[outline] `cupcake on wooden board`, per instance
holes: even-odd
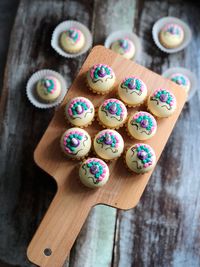
[[[93,144],[95,153],[101,158],[105,160],[113,160],[119,158],[123,152],[124,148],[124,142],[122,137],[117,131],[109,129],[108,129],[100,131],[96,136],[95,136]]]
[[[165,118],[171,116],[175,111],[177,106],[175,97],[169,90],[163,89],[159,89],[157,90],[156,90],[149,96],[147,106],[148,104],[148,110],[154,115],[159,118]]]
[[[134,43],[129,39],[127,38],[122,38],[124,39],[119,39],[115,41],[111,44],[111,50],[119,54],[128,59],[132,59],[133,58],[135,54],[135,49],[136,51]]]
[[[156,156],[154,151],[152,147],[146,144],[140,143],[136,144],[135,144],[128,149],[125,156],[125,162],[129,170],[139,174],[145,173],[151,171],[154,167],[156,163]]]
[[[157,123],[155,119],[150,113],[142,111],[137,111],[139,112],[136,112],[130,116],[127,125],[127,129],[130,136],[136,139],[141,140],[147,140],[154,136],[157,130]]]
[[[125,78],[120,84],[118,88],[118,94],[121,100],[127,105],[131,107],[138,106],[142,104],[145,100],[147,96],[147,88],[144,82],[140,79],[136,77],[132,76],[131,77]]]
[[[79,176],[82,183],[87,187],[96,189],[101,187],[105,185],[109,179],[109,175],[110,175],[108,166],[103,160],[96,158],[88,158],[88,159],[84,161],[81,165],[79,169]]]
[[[45,77],[41,79],[37,82],[36,89],[37,94],[40,99],[45,102],[53,102],[60,96],[61,92],[61,86],[60,82],[56,77],[52,76],[45,76]]]
[[[89,87],[94,93],[101,94],[105,94],[112,90],[114,86],[115,82],[116,79],[115,74],[111,67],[107,66],[109,65],[101,64],[97,64],[93,66],[92,66],[88,72],[87,73],[87,83]]]
[[[99,108],[98,111],[98,119],[101,125],[102,125],[105,127],[113,129],[119,129],[117,128],[124,126],[122,125],[126,122],[127,116],[127,110],[125,106],[121,101],[117,99],[112,98],[110,99],[106,99]]]
[[[84,97],[76,97],[68,101],[67,105],[65,107],[65,115],[67,119],[72,125],[83,128],[83,127],[87,127],[90,123],[91,124],[94,118],[95,112],[94,106],[90,100]]]
[[[69,158],[73,159],[77,159],[77,160],[85,158],[88,154],[91,148],[91,139],[89,134],[84,130],[80,128],[71,128],[67,130],[66,130],[62,136],[60,142],[61,148],[65,155]]]
[[[81,30],[80,30],[76,28],[71,28],[61,33],[60,38],[60,45],[65,52],[74,54],[79,52],[83,48],[85,43],[85,39],[84,35]]]
[[[159,36],[160,41],[163,46],[170,49],[170,48],[174,48],[178,47],[183,43],[184,37],[184,32],[183,28],[179,25],[174,23],[168,23],[170,24],[166,24],[161,30]]]

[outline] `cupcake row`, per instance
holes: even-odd
[[[110,161],[118,159],[122,154],[124,150],[124,141],[121,135],[117,131],[110,129],[106,129],[98,132],[94,138],[93,143],[93,149],[98,158],[89,158],[85,160],[91,150],[92,145],[92,141],[90,136],[86,130],[77,127],[75,128],[71,128],[65,131],[60,140],[60,145],[63,152],[68,158],[75,160],[83,160],[83,162],[79,169],[79,173],[80,179],[82,183],[89,187],[93,188],[97,188],[102,186],[108,181],[109,177],[109,169],[107,163],[104,161]],[[138,173],[145,173],[151,171],[155,165],[156,159],[154,150],[148,145],[141,143],[132,145],[126,152],[125,155],[125,163],[128,169],[133,172]]]

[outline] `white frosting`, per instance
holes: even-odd
[[[38,95],[43,101],[48,102],[52,102],[56,100],[59,96],[61,92],[61,85],[59,80],[53,76],[47,76],[42,79],[38,81],[36,88],[37,93]],[[49,86],[50,84],[50,82],[53,81],[54,85],[54,89],[49,91],[48,90],[46,86],[45,88],[44,82],[46,79],[47,86],[49,82]]]
[[[107,75],[103,77],[99,77],[98,79],[91,78],[90,73],[90,69],[87,73],[87,81],[90,88],[94,91],[98,93],[103,94],[108,92],[112,89],[113,89],[115,82],[116,79],[115,74],[112,70],[112,73],[109,75]]]
[[[121,100],[126,104],[132,106],[134,106],[142,104],[147,96],[147,89],[145,84],[140,80],[142,83],[144,88],[143,91],[138,91],[134,89],[130,89],[129,87],[124,84],[124,81],[119,85],[118,90],[118,94]],[[132,78],[137,79],[139,78],[129,77]]]
[[[60,44],[64,51],[65,50],[67,52],[72,53],[76,53],[80,51],[83,47],[85,43],[85,38],[82,32],[79,29],[79,34],[80,36],[78,41],[76,42],[71,38],[68,36],[67,36],[65,32],[62,33],[60,37]]]
[[[124,147],[124,142],[122,137],[117,131],[109,129],[107,129],[102,131],[101,131],[95,136],[93,144],[94,145],[94,149],[97,155],[103,159],[107,160],[111,160],[120,157],[123,151]],[[100,142],[98,141],[100,136],[105,135],[105,133],[107,133],[113,135],[118,138],[117,139],[118,141],[117,146],[113,147],[109,144],[110,145],[103,143],[105,142]]]
[[[99,188],[105,185],[109,179],[109,169],[106,163],[100,159],[94,158],[90,158],[88,159],[82,163],[79,169],[79,176],[82,183],[86,186],[90,188]],[[100,163],[103,167],[103,179],[102,177],[99,181],[95,176],[96,175],[92,173],[90,169],[91,168],[87,166],[88,161],[90,161],[93,160],[100,162]]]
[[[65,155],[70,158],[77,158],[77,159],[85,157],[89,152],[91,148],[91,139],[89,134],[84,130],[80,128],[74,128],[71,128],[65,131],[61,138],[60,142],[61,148]],[[76,133],[82,133],[83,137],[81,140],[78,140],[79,144],[77,147],[74,147],[74,151],[73,151],[66,149],[66,147],[65,136],[69,134],[73,134]],[[77,139],[76,136],[75,139]]]
[[[157,124],[155,119],[151,114],[147,112],[140,111],[131,115],[128,121],[128,122],[127,126],[129,134],[134,138],[140,140],[147,140],[154,136],[157,130]],[[135,116],[136,116],[139,115],[143,117],[143,118],[142,122],[137,122]],[[147,127],[145,129],[145,123],[147,123]],[[148,117],[146,120],[144,116],[146,116]],[[150,129],[148,129],[148,126],[150,126]],[[143,124],[143,128],[142,126]]]
[[[134,43],[130,40],[128,39],[124,39],[127,40],[128,44],[128,49],[123,49],[120,45],[119,40],[116,41],[112,43],[111,48],[111,50],[119,54],[128,59],[132,59],[134,57],[135,53],[135,47]]]
[[[174,104],[171,106],[165,102],[163,102],[159,99],[155,99],[154,96],[152,100],[152,96],[149,96],[148,101],[148,110],[156,116],[162,118],[168,117],[172,115],[176,109],[176,99],[174,95],[170,92],[170,93],[173,97],[174,101]]]
[[[98,117],[101,123],[105,126],[109,128],[117,128],[123,125],[123,124],[126,120],[127,116],[127,110],[125,106],[122,102],[117,99],[106,99],[103,104],[99,107],[98,112]],[[114,114],[109,111],[110,110],[105,107],[105,103],[106,105],[108,101],[114,103],[116,109],[120,104],[122,110],[121,114],[117,115],[116,113]]]
[[[154,168],[156,162],[156,158],[154,150],[148,145],[146,144],[141,144],[139,145],[144,145],[148,147],[152,156],[151,157],[152,164],[146,167],[144,167],[144,163],[142,161],[138,156],[138,153],[135,148],[135,145],[132,146],[127,150],[125,158],[126,162],[127,165],[130,170],[136,173],[143,173],[148,172]]]
[[[87,126],[93,119],[94,117],[95,111],[94,107],[92,103],[89,99],[82,97],[75,97],[69,101],[65,107],[65,113],[66,117],[70,123],[76,126],[81,127]],[[69,113],[71,111],[70,105],[71,107],[75,102],[79,101],[84,103],[85,101],[87,105],[87,109],[84,110],[84,107],[79,104],[77,108],[76,109],[77,112],[73,114]],[[83,111],[81,114],[78,110],[79,108],[83,110]],[[70,111],[69,110],[70,107]]]

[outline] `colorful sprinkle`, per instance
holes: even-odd
[[[73,117],[77,115],[79,115],[83,113],[89,109],[90,108],[91,108],[89,101],[86,100],[82,98],[75,98],[74,100],[73,98],[69,105],[68,110],[68,114]]]
[[[96,159],[92,158],[93,159],[88,159],[85,163],[85,164],[89,169],[90,173],[94,176],[95,180],[95,183],[98,183],[104,179],[106,174],[107,169],[107,165],[101,160],[100,159]]]
[[[141,162],[142,163],[144,168],[146,168],[151,165],[152,165],[153,161],[154,152],[153,151],[150,146],[149,146],[145,144],[138,144],[134,145],[131,149],[133,153],[137,152],[137,157]]]
[[[43,78],[41,81],[42,86],[43,84],[44,92],[47,94],[53,94],[56,90],[57,86],[56,88],[56,81],[55,79],[50,77],[45,77],[47,78]]]
[[[145,129],[151,133],[152,132],[156,129],[157,125],[156,121],[152,115],[147,112],[138,112],[133,115],[130,123],[133,124],[133,123],[137,123],[140,127]]]
[[[159,100],[159,101],[167,104],[171,107],[175,105],[176,104],[176,100],[174,95],[170,92],[167,90],[163,89],[159,89],[155,91],[151,97],[151,100],[155,100],[153,99]]]
[[[117,134],[116,136],[113,132],[107,131],[105,131],[99,135],[96,140],[98,144],[99,143],[103,144],[108,145],[114,148],[117,148],[119,145],[120,140],[118,139]]]
[[[105,76],[109,76],[113,75],[113,73],[112,69],[108,66],[104,64],[96,64],[98,65],[94,65],[90,70],[90,76],[92,79],[96,79],[96,80],[100,78],[104,78]]]
[[[65,151],[69,153],[69,154],[73,154],[76,150],[76,149],[80,144],[81,140],[83,140],[84,136],[84,134],[83,133],[76,130],[77,131],[72,131],[66,134],[63,139],[64,143],[64,145]]]
[[[122,102],[117,99],[107,99],[107,101],[106,99],[102,105],[102,108],[110,113],[110,114],[118,116],[122,118],[126,115],[127,111],[126,113],[126,108]]]
[[[80,41],[80,37],[82,33],[81,32],[81,31],[75,28],[70,28],[69,30],[65,31],[65,32],[67,36],[68,37],[74,41],[74,43],[76,43]]]

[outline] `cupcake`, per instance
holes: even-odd
[[[74,54],[79,52],[84,46],[85,42],[85,38],[83,33],[78,29],[74,28],[71,28],[61,33],[60,38],[60,45],[61,47],[65,52]]]
[[[161,30],[159,34],[159,38],[162,45],[167,48],[175,48],[181,45],[184,39],[184,32],[183,28],[179,25],[174,23],[175,24],[171,23],[170,24],[166,24]]]
[[[147,106],[148,104],[148,110],[157,117],[159,118],[168,117],[172,115],[176,109],[176,99],[174,95],[169,91],[164,89],[159,89],[155,91],[149,96]]]
[[[127,128],[129,135],[134,138],[140,140],[147,140],[154,136],[157,130],[157,123],[155,119],[150,113],[142,111],[139,111],[130,116],[130,117],[128,121]]]
[[[71,128],[67,130],[66,130],[62,136],[60,142],[61,148],[65,155],[70,158],[75,159],[81,159],[87,156],[91,148],[91,139],[88,133],[84,130],[80,128]]]
[[[87,73],[87,82],[89,86],[90,89],[94,92],[98,94],[105,94],[109,92],[109,91],[113,89],[115,81],[116,80],[114,71],[108,66],[104,64],[97,64],[90,68],[90,69]]]
[[[92,121],[94,117],[95,111],[94,107],[91,101],[88,99],[84,97],[75,97],[69,101],[65,107],[65,115],[67,119],[72,125],[83,128],[83,127],[87,127]]]
[[[36,89],[37,94],[40,99],[45,102],[53,102],[60,96],[61,92],[61,86],[60,82],[56,77],[52,76],[45,76],[45,77],[41,79],[37,82]]]
[[[188,93],[191,87],[191,85],[190,81],[188,77],[180,73],[177,73],[173,74],[168,78],[172,81],[179,85],[184,89],[185,89],[187,93]]]
[[[90,188],[99,188],[106,184],[109,178],[109,169],[107,165],[103,160],[96,158],[89,158],[82,163],[79,169],[79,176],[82,183],[86,186]]]
[[[98,112],[98,119],[101,125],[108,128],[117,129],[123,125],[127,118],[127,110],[125,106],[122,102],[117,99],[111,98],[113,99],[108,99],[104,101],[102,105],[99,107]]]
[[[147,144],[137,143],[139,144],[135,144],[128,149],[125,156],[125,161],[127,166],[129,170],[139,174],[140,173],[145,173],[151,171],[154,167],[156,163],[156,158],[154,150],[148,145]]]
[[[93,142],[95,153],[101,158],[107,160],[111,160],[116,159],[121,156],[122,153],[124,148],[124,142],[122,137],[117,131],[109,129],[108,129],[100,131],[95,137]]]
[[[147,96],[147,88],[145,84],[141,79],[134,77],[127,77],[129,78],[125,78],[119,86],[118,89],[118,94],[120,98],[126,105],[131,106],[137,106],[143,103],[145,99]]]
[[[133,42],[129,39],[127,38],[123,38],[125,39],[121,39],[114,41],[111,45],[111,50],[123,56],[128,59],[132,59],[134,57],[135,53],[135,46]]]

